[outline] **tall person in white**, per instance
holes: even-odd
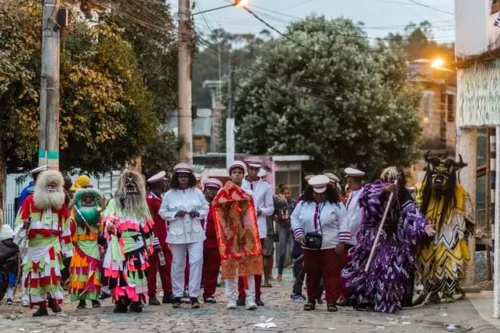
[[[185,163],[179,163],[174,168],[174,172],[170,184],[170,190],[164,195],[159,214],[169,223],[167,241],[171,248],[173,258],[171,272],[174,299],[173,308],[179,308],[184,291],[186,259],[186,253],[188,253],[189,261],[189,295],[192,308],[200,308],[199,301],[203,261],[203,246],[206,236],[201,221],[207,216],[209,205],[203,194],[197,187],[197,182],[191,166]]]
[[[254,200],[257,218],[259,235],[263,248],[263,252],[266,252],[264,248],[265,242],[267,235],[267,217],[273,215],[274,211],[273,192],[270,183],[261,179],[258,175],[262,165],[261,159],[256,157],[252,157],[245,160],[247,167],[247,174],[243,180],[241,188],[251,191]],[[261,299],[261,295],[262,275],[255,275],[255,301],[258,306],[265,306]],[[245,290],[243,280],[240,278],[238,289],[239,293],[238,302],[238,306],[242,306],[245,305]]]

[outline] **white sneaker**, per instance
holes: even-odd
[[[247,297],[246,304],[246,309],[249,310],[255,310],[257,309],[257,305],[254,300],[248,299]]]
[[[235,300],[228,300],[227,309],[237,309],[237,304]]]
[[[29,300],[25,299],[27,298],[22,298],[21,303],[22,307],[29,307]]]

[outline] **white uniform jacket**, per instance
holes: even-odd
[[[206,236],[200,220],[205,219],[208,213],[209,205],[201,191],[197,188],[193,187],[185,190],[170,189],[163,197],[162,203],[158,214],[168,222],[168,230],[166,242],[170,244],[186,244],[205,241]],[[192,211],[197,211],[200,215],[194,218],[187,214],[182,217],[175,217],[176,213],[182,210],[188,213]]]
[[[261,210],[262,214],[257,217],[259,235],[261,240],[267,237],[267,217],[273,215],[274,211],[274,207],[273,194],[271,186],[268,182],[260,179],[256,181],[251,182],[244,178],[241,187],[248,192],[251,192],[254,202],[256,210]]]
[[[295,239],[305,235],[310,232],[319,232],[323,236],[321,249],[328,249],[335,248],[339,242],[349,242],[350,236],[349,226],[345,217],[346,213],[346,209],[343,203],[328,203],[330,202],[321,203],[300,201],[291,215],[291,224]]]
[[[350,229],[351,239],[349,242],[349,244],[354,246],[357,245],[357,240],[356,236],[361,224],[362,216],[362,209],[359,203],[359,200],[363,191],[362,187],[361,189],[352,192],[348,199],[347,204],[347,210],[346,219]]]

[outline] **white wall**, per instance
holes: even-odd
[[[491,0],[455,0],[455,19],[456,41],[456,57],[463,57],[483,53],[488,45],[487,40],[487,23],[490,11],[491,4]]]

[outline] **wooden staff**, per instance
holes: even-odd
[[[375,250],[378,244],[380,236],[382,232],[391,204],[394,197],[394,192],[391,192],[385,209],[381,223],[380,223],[378,231],[371,250],[367,263],[365,267],[365,273],[367,273],[370,265],[373,259],[373,256],[375,252]],[[394,182],[395,185],[397,185],[398,180],[396,179]]]

